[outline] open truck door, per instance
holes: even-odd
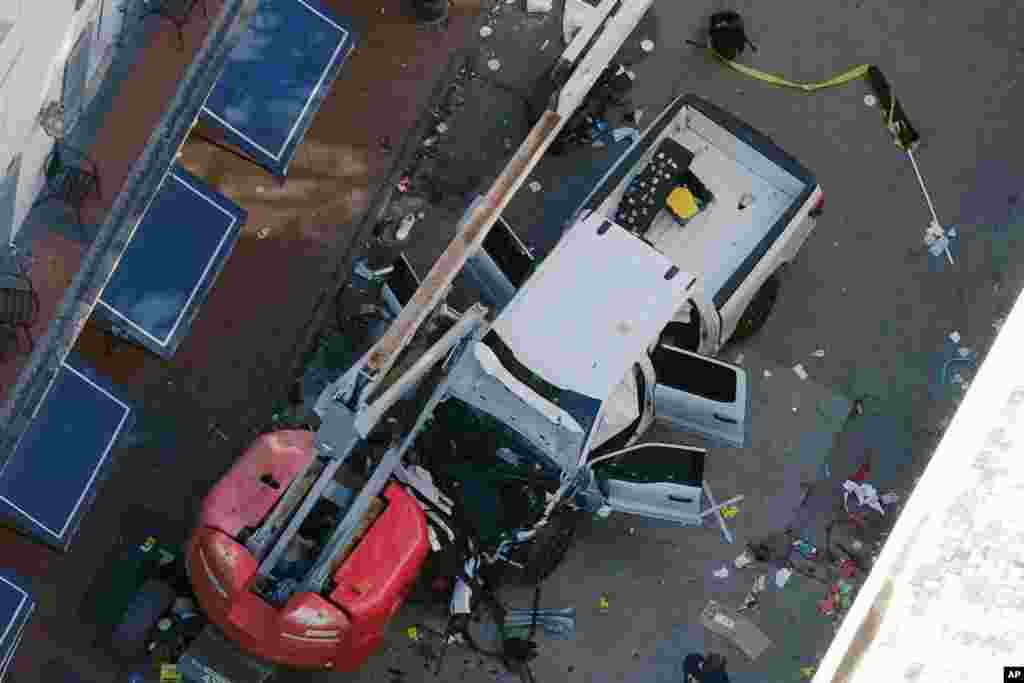
[[[607,505],[615,511],[689,525],[698,525],[702,523],[701,509],[703,488],[705,448],[659,443],[643,443],[592,459],[589,465]]]
[[[738,448],[746,447],[750,441],[750,387],[745,370],[741,367],[662,343],[658,343],[650,355],[657,381],[654,393],[654,417],[714,440]]]

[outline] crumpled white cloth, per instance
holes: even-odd
[[[857,498],[858,504],[862,506],[866,505],[875,510],[884,516],[885,513],[879,498],[877,490],[870,484],[860,484],[850,480],[843,482],[844,496],[844,506],[848,509],[848,499],[852,492]]]

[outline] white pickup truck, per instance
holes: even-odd
[[[676,444],[636,443],[656,418],[738,448],[749,444],[750,387],[744,369],[712,357],[730,337],[756,330],[775,296],[774,272],[798,252],[821,210],[821,191],[808,171],[766,138],[703,100],[688,95],[673,102],[594,187],[551,252],[537,263],[497,214],[541,152],[515,157],[481,206],[471,207],[456,238],[421,283],[403,259],[386,287],[385,299],[397,317],[364,357],[322,392],[315,408],[322,421],[316,436],[321,459],[336,466],[350,457],[397,401],[411,401],[416,422],[387,437],[391,446],[366,473],[368,479],[306,580],[311,589],[323,586],[333,557],[350,542],[359,519],[392,476],[416,493],[429,517],[453,500],[472,523],[487,561],[508,560],[543,578],[567,550],[579,511],[615,511],[687,525],[699,525],[717,506],[704,479],[704,449]],[[454,315],[441,302],[462,263],[495,316],[479,305]],[[448,330],[422,353],[409,352],[408,341],[433,310],[448,318]],[[400,352],[413,362],[405,369],[394,365]],[[539,124],[547,142],[558,131]]]
[[[726,112],[694,95],[678,97],[657,117],[596,185],[578,208],[571,223],[592,213],[607,217],[658,250],[683,271],[697,278],[686,302],[664,331],[664,338],[680,348],[715,356],[728,340],[750,336],[765,322],[779,290],[778,268],[792,260],[812,230],[823,207],[823,192],[810,172],[770,140]],[[483,292],[485,302],[494,309],[504,308],[535,266],[533,256],[505,222],[498,222],[465,270]],[[582,263],[572,268],[578,284],[592,277],[618,276],[613,272],[597,273]]]

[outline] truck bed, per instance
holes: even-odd
[[[670,138],[694,155],[689,168],[714,196],[713,201],[683,226],[663,207],[641,236],[667,256],[683,271],[701,274],[701,287],[720,305],[718,294],[728,289],[730,279],[747,267],[747,273],[814,191],[816,183],[810,173],[768,139],[717,108],[692,96],[685,96],[670,105],[651,125],[645,133],[597,185],[583,207],[613,219],[629,184],[648,164],[664,139]],[[744,209],[737,208],[740,200],[747,193],[754,201]]]

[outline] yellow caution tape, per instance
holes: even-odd
[[[798,83],[779,76],[758,70],[727,59],[712,48],[706,48],[721,61],[734,70],[750,77],[775,85],[800,90],[806,92],[812,92],[822,89],[842,85],[856,79],[865,77],[871,65],[863,64],[855,67],[826,81],[814,83]]]
[[[867,77],[871,64],[863,64],[852,68],[828,80],[814,83],[800,83],[735,62],[724,57],[710,46],[705,48],[727,66],[737,72],[752,78],[774,85],[799,90],[805,92],[812,92],[845,84],[857,79]],[[900,141],[900,124],[894,120],[896,105],[895,89],[893,87],[890,96],[890,105],[886,120],[886,127],[892,135],[896,146],[905,151],[909,149]]]

